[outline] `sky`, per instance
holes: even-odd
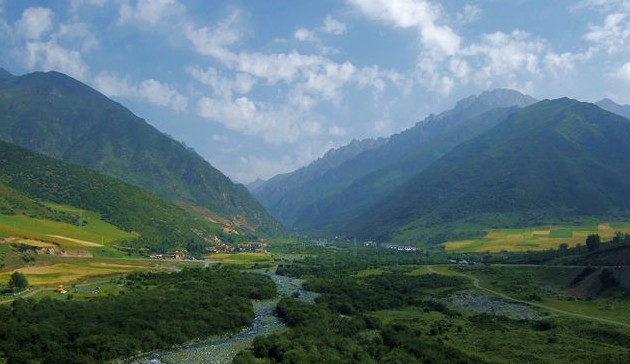
[[[630,104],[630,0],[225,0],[58,0],[52,1],[0,0],[0,66],[16,75],[49,70],[61,71],[87,84],[120,103],[164,133],[187,145],[236,182],[246,183],[295,170],[322,156],[327,151],[347,144],[354,139],[386,137],[410,127],[431,113],[437,114],[453,107],[458,99],[496,88],[512,88],[540,99],[566,97],[592,102],[607,97],[620,104]]]

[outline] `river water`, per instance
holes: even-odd
[[[274,314],[279,299],[253,301],[255,317],[252,327],[248,328],[233,336],[222,338],[215,338],[192,344],[166,352],[152,353],[127,361],[125,363],[140,364],[163,364],[180,363],[203,364],[210,363],[214,364],[225,363],[230,363],[237,353],[251,346],[254,338],[259,335],[265,335],[286,330],[284,324]],[[302,289],[302,280],[278,275],[273,272],[260,271],[260,273],[269,275],[275,283],[280,295],[292,295],[299,292],[298,298],[305,301],[311,302],[315,299],[316,294]]]

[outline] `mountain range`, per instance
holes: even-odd
[[[195,152],[156,129],[121,105],[111,100],[92,88],[66,75],[56,72],[37,72],[15,77],[3,69],[0,73],[0,139],[40,153],[101,172],[152,192],[179,205],[195,211],[216,222],[220,222],[233,229],[264,234],[279,234],[283,228],[251,195],[244,186],[234,183]]]
[[[461,100],[453,109],[435,116],[431,115],[408,130],[393,136],[378,146],[366,149],[329,168],[320,168],[311,179],[301,180],[292,174],[282,176],[282,181],[297,181],[285,195],[278,193],[269,196],[268,191],[279,191],[275,178],[258,186],[253,192],[272,213],[293,228],[321,234],[342,234],[370,239],[438,242],[447,239],[482,235],[479,227],[499,227],[530,226],[587,219],[621,219],[630,215],[627,208],[630,174],[629,150],[622,141],[628,136],[630,122],[622,115],[629,108],[604,99],[597,105],[566,99],[536,101],[532,98],[511,90],[496,90]],[[311,197],[310,203],[300,205],[290,195],[301,189],[323,192]],[[303,176],[307,170],[326,164],[324,160],[294,173]],[[293,216],[286,216],[287,211],[295,212]]]
[[[319,160],[293,173],[273,178],[255,189],[253,193],[269,211],[287,226],[301,230],[336,231],[338,222],[356,215],[363,209],[389,194],[461,142],[477,135],[502,120],[516,108],[534,103],[535,99],[512,90],[499,89],[463,99],[452,109],[436,116],[432,114],[411,128],[385,139],[354,142],[348,146],[330,152]],[[329,162],[332,156],[336,157],[334,162]],[[354,153],[344,152],[350,148]]]

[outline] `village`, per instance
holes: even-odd
[[[267,250],[268,244],[263,240],[253,242],[246,242],[234,244],[221,244],[208,247],[206,250],[208,254],[220,254],[229,253],[248,252],[268,254]],[[149,256],[154,259],[177,260],[192,259],[186,249],[178,249],[174,250],[171,250],[164,253],[156,254]]]

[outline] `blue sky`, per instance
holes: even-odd
[[[0,66],[17,75],[35,71],[57,70],[83,81],[124,105],[162,131],[187,144],[235,181],[246,183],[296,169],[323,155],[330,148],[342,146],[354,139],[385,136],[404,130],[429,114],[450,109],[458,99],[494,88],[513,88],[540,99],[566,96],[590,102],[607,97],[621,104],[630,104],[630,0],[440,0],[65,0],[52,1],[0,0]]]

